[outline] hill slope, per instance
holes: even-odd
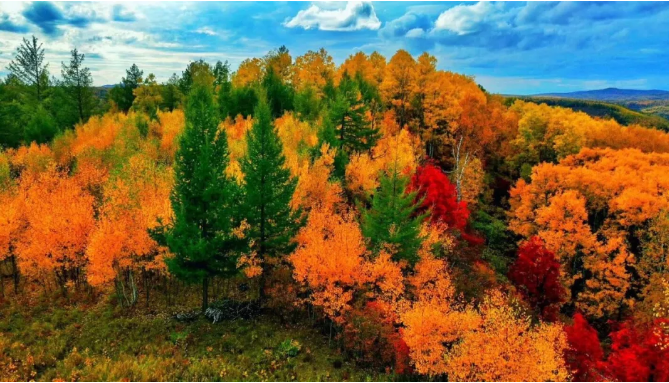
[[[618,104],[599,101],[545,96],[529,96],[525,97],[509,97],[507,102],[510,104],[516,99],[520,99],[537,103],[544,103],[550,106],[558,106],[572,109],[576,111],[581,111],[593,117],[607,118],[611,118],[624,125],[637,124],[646,127],[656,128],[665,131],[669,131],[669,120],[659,115],[643,113]]]
[[[669,100],[669,91],[661,90],[641,90],[629,89],[607,88],[606,89],[560,93],[549,93],[533,95],[540,97],[554,97],[587,100],[605,101],[618,103],[622,102],[656,100]]]

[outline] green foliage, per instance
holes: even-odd
[[[232,234],[238,223],[235,217],[235,208],[238,204],[239,191],[236,183],[225,174],[229,158],[226,134],[218,131],[218,120],[210,88],[203,86],[195,86],[189,98],[186,110],[186,128],[180,139],[180,145],[176,155],[174,170],[175,176],[175,184],[171,198],[174,220],[161,237],[175,256],[166,261],[171,273],[184,280],[194,282],[203,282],[203,311],[207,305],[207,278],[216,275],[230,276],[236,274],[236,263],[242,241]]]
[[[161,86],[161,92],[162,100],[161,107],[170,111],[181,107],[183,100],[183,95],[180,90],[179,85],[179,79],[176,74],[173,74],[167,82]]]
[[[299,353],[302,347],[300,343],[296,340],[291,339],[287,339],[280,344],[277,350],[278,354],[283,356],[292,358],[296,357]]]
[[[14,58],[9,64],[7,68],[16,78],[29,87],[36,102],[39,103],[44,99],[46,89],[49,85],[48,74],[48,64],[43,64],[45,52],[42,44],[38,44],[38,39],[33,35],[31,40],[23,39],[22,44],[17,47],[16,53]]]
[[[121,83],[115,86],[109,93],[110,99],[114,101],[120,110],[128,112],[133,103],[135,98],[133,91],[143,82],[143,72],[134,63],[126,72],[126,77],[123,77]]]
[[[202,59],[191,62],[182,73],[182,76],[179,82],[180,91],[185,95],[189,95],[195,85],[201,85],[207,87],[212,88],[214,84],[214,74],[210,65]]]
[[[59,131],[53,118],[49,112],[44,107],[40,105],[34,113],[25,129],[25,142],[37,142],[38,144],[47,143],[51,141]]]
[[[246,118],[247,116],[252,115],[255,108],[258,102],[258,96],[256,90],[251,87],[241,87],[237,88],[223,84],[219,89],[218,100],[219,117],[223,120],[228,117],[234,118],[238,115],[241,115]]]
[[[289,170],[285,165],[285,158],[282,151],[282,144],[272,123],[269,106],[262,100],[255,110],[255,118],[253,126],[247,133],[247,155],[242,159],[240,164],[244,177],[244,215],[250,227],[249,239],[253,241],[259,256],[277,256],[289,253],[293,247],[291,241],[297,229],[296,220],[297,214],[291,210],[289,204],[296,186],[296,181],[291,175]]]
[[[383,175],[380,180],[380,188],[374,195],[371,208],[362,214],[362,232],[369,239],[373,250],[378,251],[384,246],[388,245],[394,250],[393,257],[396,261],[407,260],[412,266],[419,260],[417,252],[422,242],[420,234],[420,225],[427,215],[415,215],[416,207],[414,203],[416,196],[415,192],[407,193],[407,187],[409,183],[409,177],[400,175],[396,169],[391,176]]]
[[[16,78],[9,76],[5,83],[0,83],[0,128],[0,147],[6,148],[9,147],[14,148],[19,146],[22,142],[24,138],[24,129],[28,115],[24,111],[22,106],[20,94],[22,86]]]
[[[311,87],[308,87],[303,90],[295,94],[294,101],[294,108],[296,113],[304,120],[312,123],[317,120],[321,110],[321,104],[319,100],[315,89]]]
[[[345,73],[337,89],[336,94],[330,105],[328,117],[336,133],[337,147],[349,153],[365,151],[368,150],[374,146],[379,137],[379,133],[377,129],[371,128],[370,124],[366,117],[366,113],[368,109],[361,94],[358,84]]]
[[[44,302],[35,308],[19,307],[13,304],[0,304],[0,381],[52,381],[58,379],[69,381],[298,381],[348,380],[361,381],[367,379],[387,381],[393,378],[375,371],[362,369],[346,362],[341,368],[335,368],[333,362],[340,359],[337,349],[328,347],[327,340],[307,322],[294,322],[287,326],[268,317],[250,321],[231,321],[214,325],[201,319],[187,324],[177,322],[162,312],[158,315],[149,315],[139,312],[128,313],[105,303],[93,306],[53,306],[52,302]],[[292,347],[282,348],[278,346],[287,339],[300,344],[300,352],[289,358],[279,350],[292,351]]]
[[[95,102],[91,87],[93,82],[89,67],[83,67],[83,62],[85,58],[85,54],[80,54],[75,47],[71,52],[72,57],[69,66],[62,62],[62,71],[63,81],[62,85],[66,91],[66,93],[69,103],[78,117],[78,122],[86,122],[91,115]]]
[[[283,115],[285,111],[293,110],[293,104],[294,90],[288,85],[283,82],[279,76],[275,73],[273,68],[270,65],[262,81],[262,85],[266,93],[267,101],[269,107],[273,118],[277,118]]]

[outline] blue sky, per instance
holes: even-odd
[[[462,2],[317,2],[155,3],[25,2],[21,3],[0,3],[0,77],[6,75],[6,67],[22,38],[34,34],[44,43],[52,74],[60,74],[60,62],[68,60],[69,51],[75,47],[86,54],[86,64],[91,68],[96,85],[117,83],[132,63],[164,82],[173,72],[180,73],[189,61],[201,58],[211,62],[228,60],[234,70],[245,57],[262,57],[269,50],[286,45],[293,56],[325,47],[338,65],[355,51],[380,52],[388,58],[398,49],[405,49],[416,56],[426,50],[438,58],[438,68],[471,75],[491,92],[521,94],[570,91],[614,87],[644,89],[669,89],[669,3],[621,2],[533,2]]]

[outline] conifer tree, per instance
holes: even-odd
[[[272,123],[270,109],[262,98],[255,110],[253,127],[247,132],[247,155],[241,160],[241,168],[244,175],[244,205],[245,217],[250,227],[249,239],[253,241],[253,249],[261,258],[272,257],[288,254],[292,249],[291,240],[297,230],[296,220],[297,214],[291,210],[289,204],[296,186],[296,180],[292,178],[289,170],[285,165],[285,159],[282,149],[282,144]]]
[[[379,137],[378,130],[371,128],[366,115],[368,108],[364,102],[358,86],[354,80],[349,77],[345,72],[337,89],[335,97],[330,106],[329,118],[336,130],[336,136],[338,140],[338,147],[348,153],[366,151],[374,146]]]
[[[415,215],[416,207],[414,203],[416,196],[415,192],[406,193],[410,178],[402,175],[396,169],[389,175],[383,175],[380,180],[380,188],[374,195],[371,208],[364,212],[362,216],[362,226],[363,234],[369,239],[373,250],[378,251],[383,245],[389,245],[393,248],[395,261],[406,260],[413,266],[418,260],[417,252],[422,242],[420,231],[420,226],[426,215]]]
[[[174,219],[172,225],[165,230],[163,235],[164,241],[175,257],[166,260],[170,272],[185,281],[202,283],[203,291],[202,309],[206,310],[208,303],[208,282],[211,277],[219,275],[230,276],[236,274],[236,263],[243,243],[232,231],[240,225],[236,215],[240,191],[235,181],[225,174],[225,170],[229,161],[229,156],[226,133],[218,130],[218,120],[211,89],[203,85],[196,85],[193,89],[188,100],[186,111],[186,128],[180,139],[180,145],[176,157],[174,169],[175,175],[175,183],[171,198]]]
[[[91,87],[93,82],[89,67],[83,67],[83,62],[85,58],[85,54],[80,54],[76,48],[70,52],[72,56],[69,65],[62,63],[62,68],[63,84],[67,90],[67,94],[71,103],[74,107],[79,121],[85,122],[91,115],[93,106],[95,102],[93,92]]]
[[[110,90],[109,97],[117,104],[118,108],[124,111],[128,111],[132,105],[135,99],[134,90],[142,84],[143,80],[143,72],[138,68],[136,64],[133,64],[126,72],[126,77],[123,77],[121,83]]]
[[[321,140],[328,143],[333,147],[338,148],[335,164],[335,175],[343,178],[350,154],[369,150],[374,146],[379,137],[378,129],[372,128],[367,118],[367,108],[357,83],[345,72],[337,88],[329,90],[330,98],[329,109],[321,130]]]
[[[38,104],[44,99],[45,91],[49,84],[48,75],[48,64],[43,64],[45,51],[41,44],[38,45],[38,39],[33,35],[31,40],[23,39],[22,43],[17,49],[14,60],[10,62],[7,68],[14,76],[35,90],[35,97]]]

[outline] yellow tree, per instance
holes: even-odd
[[[149,235],[149,230],[155,228],[160,218],[164,224],[169,223],[171,216],[169,197],[172,180],[169,169],[159,167],[149,158],[142,154],[132,156],[126,166],[113,178],[108,181],[104,190],[104,202],[100,210],[100,218],[91,239],[86,252],[89,262],[87,280],[96,287],[115,280],[119,295],[124,298],[126,303],[131,304],[137,300],[137,281],[143,277],[148,302],[148,278],[156,271],[160,272],[166,268],[162,260],[166,250],[160,247]]]
[[[566,157],[558,164],[543,163],[533,169],[530,183],[521,179],[511,191],[511,209],[510,230],[526,238],[537,235],[544,240],[548,249],[556,254],[562,264],[563,281],[568,288],[581,279],[580,289],[572,290],[574,299],[581,310],[592,317],[615,316],[632,307],[649,281],[645,269],[647,262],[656,263],[654,250],[645,254],[633,242],[643,241],[648,227],[653,225],[653,220],[669,207],[669,199],[666,192],[669,188],[669,154],[647,153],[634,149],[614,150],[613,149],[581,149],[579,154]],[[642,283],[632,283],[633,274],[644,276]]]
[[[310,88],[314,89],[318,92],[322,92],[323,88],[329,79],[333,79],[335,71],[335,66],[332,58],[324,48],[317,51],[309,51],[303,55],[296,58],[295,63],[292,68],[292,74],[291,78],[292,84],[298,92]]]
[[[33,280],[47,284],[53,275],[58,283],[63,288],[67,282],[81,283],[83,279],[86,262],[85,252],[89,237],[95,225],[94,210],[94,198],[74,179],[51,167],[34,180],[22,180],[20,186],[20,196],[22,200],[26,223],[26,229],[17,246],[17,250],[20,270]]]
[[[479,311],[480,319],[477,326],[465,332],[459,340],[445,355],[445,372],[450,380],[457,381],[567,381],[570,376],[563,360],[563,354],[568,346],[561,325],[540,323],[533,327],[530,318],[522,315],[519,310],[508,304],[500,292],[493,292],[484,301]]]
[[[297,282],[302,284],[311,291],[309,301],[316,306],[321,308],[328,317],[337,323],[343,323],[345,313],[350,309],[356,288],[365,283],[365,259],[367,251],[362,233],[354,215],[348,212],[341,214],[321,209],[317,209],[310,212],[306,226],[301,229],[296,238],[297,248],[288,258],[294,269],[294,277]]]
[[[417,75],[416,70],[416,62],[410,54],[404,50],[399,50],[391,59],[385,69],[385,73],[383,81],[380,85],[380,91],[383,99],[395,109],[401,127],[409,123],[411,115],[411,102],[415,92]]]

